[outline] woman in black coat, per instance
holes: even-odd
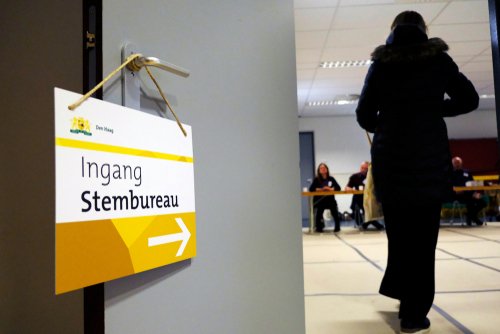
[[[378,200],[382,203],[388,240],[388,263],[380,289],[381,294],[400,300],[400,313],[402,332],[414,333],[414,329],[425,331],[431,326],[426,316],[432,305],[435,291],[434,271],[436,246],[439,228],[441,203],[452,195],[451,174],[452,168],[446,126],[443,117],[465,114],[477,108],[479,97],[471,82],[459,71],[457,66],[447,53],[448,47],[445,42],[438,38],[427,39],[425,21],[417,12],[409,11],[398,14],[391,27],[391,32],[385,44],[376,48],[372,54],[373,62],[368,72],[356,112],[359,125],[374,135],[371,151],[373,178]]]
[[[314,208],[316,208],[315,219],[315,232],[323,232],[324,227],[323,214],[325,209],[330,209],[332,215],[335,223],[334,232],[340,232],[340,220],[337,203],[333,194],[328,196],[314,196],[313,200],[314,204]],[[317,170],[317,174],[309,189],[311,192],[318,191],[340,191],[341,188],[337,181],[330,175],[328,166],[324,163],[319,163]]]

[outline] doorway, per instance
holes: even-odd
[[[309,188],[313,180],[315,173],[315,166],[314,143],[314,132],[299,132],[300,154],[300,181],[301,189],[305,188]],[[308,199],[305,197],[301,197],[302,228],[309,226],[309,212]]]

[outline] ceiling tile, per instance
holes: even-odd
[[[319,87],[317,86],[313,91],[309,93],[309,99],[310,101],[327,100],[333,99],[336,95],[341,94],[331,89],[333,87]]]
[[[493,73],[492,71],[478,72],[471,72],[463,71],[464,75],[466,75],[473,83],[478,82],[484,80],[488,80],[492,82],[493,82]]]
[[[362,77],[366,74],[368,70],[368,66],[364,66],[362,67],[340,68],[322,68],[318,69],[316,77],[317,80],[340,79],[353,78],[357,78]]]
[[[450,54],[457,65],[460,67],[476,59],[476,56],[474,55],[454,55],[454,56]]]
[[[451,42],[464,41],[490,41],[490,32],[488,23],[473,23],[469,24],[458,24],[436,25],[429,25],[429,37],[438,37],[442,39],[447,43]]]
[[[327,29],[323,31],[300,31],[295,34],[296,44],[296,49],[300,49],[307,48],[305,49],[318,48],[322,48],[325,46],[325,42],[327,38],[328,33]]]
[[[435,24],[466,23],[489,23],[488,1],[484,0],[469,0],[467,1],[451,1],[445,9],[432,23]]]
[[[309,107],[305,107],[303,112],[302,117],[309,117],[340,116],[350,116],[355,115],[356,103],[351,105],[339,105],[327,106]]]
[[[422,0],[392,0],[295,0],[297,79],[297,101],[299,109],[299,117],[353,115],[356,106],[305,107],[307,101],[315,101],[330,100],[341,94],[360,94],[368,67],[331,69],[319,69],[319,61],[356,60],[368,60],[373,49],[377,46],[384,43],[391,23],[395,16],[404,10],[414,10],[422,14],[429,24],[429,37],[441,37],[450,47],[449,53],[462,71],[473,83],[480,94],[494,94],[494,89],[490,37],[487,6],[487,0],[450,0],[422,2]],[[481,108],[491,108],[492,102],[481,99]]]
[[[297,50],[296,51],[296,61],[298,64],[303,63],[315,63],[319,65],[321,50],[319,49],[299,49]]]
[[[334,95],[340,94],[344,94],[344,88],[349,86],[349,90],[356,88],[354,92],[350,91],[349,93],[355,93],[360,91],[362,87],[364,81],[364,77],[357,78],[345,78],[341,80],[322,80],[316,79],[312,85],[311,89],[316,90],[316,89],[320,90],[327,89],[342,90],[343,93],[337,93],[334,91],[330,93]]]
[[[338,4],[339,0],[294,0],[294,8],[312,8],[331,7],[336,7]]]
[[[477,81],[473,83],[476,89],[481,96],[483,94],[490,95],[495,93],[494,88],[494,84],[490,81],[487,80],[483,81]]]
[[[436,13],[440,11],[445,5],[444,3],[427,3],[423,4],[403,5],[399,4],[370,6],[338,7],[333,27],[346,29],[347,28],[360,28],[377,27],[389,29],[392,22],[396,16],[403,11],[408,10],[414,10],[418,12],[428,21],[430,17],[434,17]]]
[[[297,70],[297,80],[313,80],[316,72],[316,69],[312,70]]]
[[[295,27],[296,31],[306,31],[325,30],[329,30],[331,23],[335,10],[334,8],[323,8],[319,9],[295,9]]]
[[[448,44],[450,48],[449,53],[452,57],[458,56],[471,55],[478,55],[482,53],[486,49],[490,47],[490,43],[487,41],[482,41],[478,42],[453,42]]]
[[[473,59],[473,61],[481,62],[482,61],[488,62],[492,64],[492,57],[491,48],[490,48],[484,52]]]
[[[332,47],[324,50],[321,56],[321,61],[326,61],[347,60],[369,60],[371,54],[374,49],[374,47],[370,45],[366,46],[348,48],[338,48]]]
[[[386,26],[381,28],[375,28],[353,29],[342,29],[332,30],[328,37],[326,44],[326,47],[335,47],[339,48],[350,47],[361,47],[369,45],[373,48],[379,45],[384,43],[390,31]]]
[[[390,4],[394,4],[394,0],[342,0],[340,4],[340,6],[354,6],[371,5]]]
[[[297,63],[296,68],[298,69],[296,70],[300,70],[317,69],[318,67],[318,62],[308,63],[305,62],[301,63]]]
[[[462,69],[463,71],[472,72],[489,72],[489,71],[493,72],[493,64],[490,62],[470,62],[463,66]]]

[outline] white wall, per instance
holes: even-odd
[[[297,118],[293,8],[293,0],[160,1],[156,0],[123,3],[118,0],[104,0],[103,5],[104,73],[108,73],[120,63],[120,47],[126,41],[134,42],[145,55],[154,56],[189,69],[192,75],[185,79],[152,69],[183,122],[193,126],[197,224],[197,257],[190,261],[161,268],[110,282],[105,285],[106,301],[106,333],[242,334],[269,333],[303,334],[305,329],[299,182],[298,122]],[[120,103],[120,81],[116,80],[105,89],[105,100]],[[157,97],[154,86],[146,75],[144,81],[148,92]]]
[[[483,138],[497,138],[496,117],[496,112],[493,110],[480,110],[468,114],[450,118],[446,118],[448,130],[449,139]]]
[[[344,116],[340,117],[305,117],[299,118],[299,131],[314,131],[315,155],[316,164],[326,162],[334,176],[342,187],[346,185],[350,175],[359,170],[359,166],[362,161],[370,160],[370,149],[365,132],[357,124],[355,116]],[[486,111],[482,110],[460,116],[446,119],[450,139],[475,138],[497,138],[495,111]],[[349,211],[351,196],[336,196],[340,212]]]

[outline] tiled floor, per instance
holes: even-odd
[[[306,334],[339,334],[368,333],[372,334],[399,333],[399,322],[397,318],[398,301],[378,295],[378,288],[386,263],[386,236],[384,232],[372,231],[361,232],[352,227],[344,227],[340,233],[311,234],[303,233],[306,320]],[[476,333],[481,334],[500,333],[500,223],[489,223],[482,227],[441,227],[438,245],[436,268],[436,295],[433,307],[428,316],[431,321],[432,333]]]

